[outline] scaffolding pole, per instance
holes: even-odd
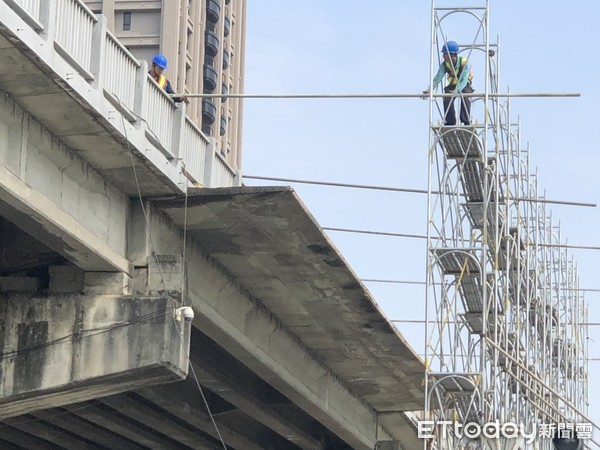
[[[588,423],[588,328],[587,305],[579,281],[576,264],[563,242],[560,229],[539,192],[536,175],[532,173],[529,149],[521,143],[521,124],[511,120],[511,100],[524,94],[500,94],[500,42],[489,43],[489,0],[472,7],[440,7],[432,0],[430,78],[438,71],[442,46],[449,40],[457,40],[460,50],[457,57],[465,57],[471,64],[478,95],[452,93],[457,118],[466,98],[473,98],[473,110],[467,125],[439,125],[449,122],[443,99],[449,95],[429,91],[429,159],[425,337],[425,416],[428,420],[458,422],[463,428],[470,423],[482,425],[493,422],[521,424],[530,432],[568,422],[572,426]],[[444,450],[519,448],[525,449],[554,450],[552,439],[538,435],[534,447],[523,439],[492,444],[481,438],[475,438],[436,427],[433,438],[424,441],[422,448]]]

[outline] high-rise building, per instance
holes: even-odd
[[[94,12],[107,16],[108,28],[134,56],[149,63],[155,54],[162,53],[168,58],[168,69],[164,72],[177,93],[195,93],[222,94],[243,92],[246,0],[85,0],[86,5]],[[214,137],[216,145],[228,163],[235,169],[239,168],[241,156],[242,99],[211,98],[191,98],[186,113],[201,129],[206,135]]]

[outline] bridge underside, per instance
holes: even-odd
[[[114,449],[174,448],[211,449],[221,448],[217,427],[229,450],[264,449],[348,449],[352,448],[307,414],[279,392],[254,374],[203,333],[193,328],[191,340],[192,364],[217,426],[213,425],[193,375],[189,376],[185,381],[144,388],[126,393],[34,412],[5,420],[0,425],[0,447],[4,449],[47,449],[54,448],[95,449],[99,448]]]
[[[166,254],[180,235],[178,221],[187,216],[189,293],[196,316],[191,332],[190,354],[193,367],[220,432],[229,448],[326,449],[369,448],[374,436],[360,438],[351,428],[367,430],[379,420],[382,439],[414,440],[414,432],[402,412],[419,408],[422,365],[389,324],[382,320],[372,300],[289,188],[224,188],[189,192],[185,215],[178,198],[152,199],[146,212],[153,226],[143,225],[139,208],[133,206],[129,222],[137,238],[129,240],[130,260],[137,270],[128,289],[131,295],[157,295],[164,289],[174,292],[181,284],[181,274],[168,257],[161,270],[155,267],[159,261],[147,255],[139,244],[154,235],[156,253]],[[72,399],[56,408],[25,410],[26,414],[5,418],[0,430],[0,442],[8,448],[151,448],[219,448],[219,436],[212,423],[193,375],[188,380],[155,386],[150,379],[114,392],[127,391],[116,395],[104,395],[82,402]],[[60,297],[56,292],[87,295],[120,293],[124,283],[114,281],[114,273],[83,272],[63,255],[58,254],[8,220],[1,219],[0,285],[8,295]],[[159,271],[167,281],[152,278]]]

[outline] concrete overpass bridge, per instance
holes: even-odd
[[[242,187],[240,172],[227,164],[207,138],[147,75],[146,63],[135,60],[106,29],[104,18],[93,15],[80,0],[6,0],[0,3],[0,408],[0,447],[5,448],[100,448],[213,449],[226,447],[233,449],[334,449],[417,448],[421,446],[406,411],[422,410],[423,363],[383,315],[368,292],[291,189],[286,187]],[[196,315],[189,323],[175,312],[188,305]]]

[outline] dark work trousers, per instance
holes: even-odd
[[[454,105],[454,98],[450,97],[444,97],[443,100],[445,116],[445,125],[456,125],[456,115]],[[461,99],[460,120],[463,125],[470,125],[470,119],[471,97],[465,97]],[[462,91],[465,94],[474,92],[474,91],[469,83]],[[446,93],[451,93],[456,87],[456,85],[447,85],[444,91]],[[459,92],[456,97],[460,97]]]

